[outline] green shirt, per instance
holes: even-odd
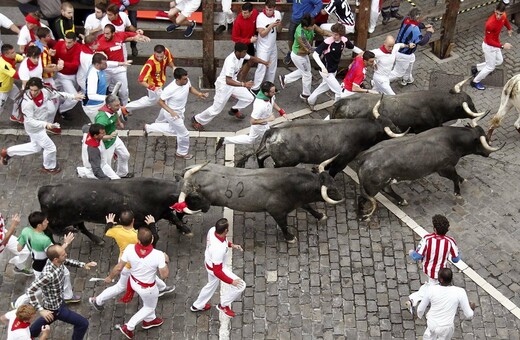
[[[116,124],[118,120],[118,118],[117,113],[116,113],[112,115],[104,111],[98,111],[98,113],[95,118],[95,123],[99,123],[105,127],[106,135],[109,135],[116,131]],[[103,142],[106,149],[110,148],[115,142],[117,138],[113,138],[109,140],[104,140]]]
[[[315,34],[314,30],[307,30],[303,29],[302,25],[300,23],[296,28],[294,36],[294,41],[292,47],[292,52],[296,54],[298,54],[298,53],[300,49],[300,44],[297,37],[301,37],[303,31],[303,35],[307,41],[308,41],[311,45],[314,38]]]
[[[29,226],[24,228],[21,233],[18,239],[18,243],[22,246],[27,246],[31,251],[35,260],[40,260],[47,259],[46,250],[52,243],[51,239],[43,232],[38,232],[33,228]]]

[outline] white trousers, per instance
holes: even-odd
[[[115,143],[109,148],[105,150],[103,142],[100,146],[100,149],[102,157],[102,161],[110,165],[111,165],[115,153],[117,156],[117,165],[116,174],[120,177],[125,177],[128,173],[128,163],[130,155],[125,145],[122,140],[117,136]]]
[[[130,102],[126,105],[126,109],[131,112],[131,111],[144,108],[150,107],[156,105],[159,101],[162,90],[160,89],[155,90],[157,91],[152,91],[149,89],[147,89],[147,95],[140,98],[136,100]]]
[[[56,155],[57,151],[56,147],[52,140],[50,139],[45,130],[35,133],[28,133],[30,139],[30,143],[21,144],[9,147],[7,150],[7,154],[10,156],[25,156],[40,152],[43,148],[43,167],[46,169],[55,169],[57,165]]]
[[[439,327],[433,328],[427,327],[423,336],[423,340],[450,340],[452,337],[454,333],[454,325],[450,325],[452,326]]]
[[[390,79],[387,77],[375,74],[374,75],[372,81],[373,90],[374,90],[380,93],[388,95],[395,95],[395,93],[391,87],[390,83]]]
[[[73,293],[70,276],[70,272],[66,266],[64,266],[64,278],[63,297],[65,300],[70,299],[72,298],[74,294]],[[24,304],[29,304],[29,297],[27,294],[23,294],[17,298],[14,304],[16,309],[17,308]],[[38,279],[41,274],[41,272],[35,271],[34,272],[35,280]],[[38,290],[36,294],[41,297],[41,290]]]
[[[95,123],[95,117],[97,116],[99,109],[105,104],[103,103],[96,105],[92,105],[82,106],[84,112],[87,116],[90,119],[91,123]]]
[[[473,81],[477,83],[479,82],[489,75],[495,68],[503,63],[503,58],[502,53],[500,48],[491,46],[483,42],[482,45],[482,49],[484,53],[485,58],[485,62],[477,64],[477,69],[479,72]]]
[[[119,97],[123,106],[125,106],[128,104],[129,92],[128,88],[127,71],[126,67],[122,66],[119,66],[114,68],[108,68],[105,70],[107,83],[109,84],[109,88],[111,91],[117,82],[121,82],[121,86],[118,93],[118,97]]]
[[[407,81],[413,79],[412,74],[413,67],[415,60],[415,54],[408,55],[401,53],[397,53],[396,60],[395,64],[390,76],[390,81],[400,78],[402,78]]]
[[[286,75],[285,76],[285,84],[291,83],[300,79],[301,77],[303,87],[302,94],[308,96],[311,94],[312,77],[310,60],[308,56],[300,56],[291,51],[291,59],[297,68],[298,69]]]
[[[82,157],[83,167],[76,167],[79,178],[84,178],[97,179],[92,170],[88,157],[87,144],[86,146],[85,142],[87,135],[86,133],[83,134],[82,143],[81,155]],[[103,173],[111,179],[121,179],[115,172],[109,164],[104,161],[102,153],[106,151],[100,144],[99,150],[101,154],[101,166]]]
[[[131,278],[130,279],[131,286],[134,290],[140,297],[143,303],[142,308],[135,314],[131,318],[126,324],[128,329],[132,331],[135,329],[136,325],[144,321],[148,322],[152,321],[156,318],[155,309],[157,305],[158,299],[159,290],[157,284],[152,287],[147,288],[143,288],[138,284]]]
[[[264,81],[269,81],[274,83],[277,67],[278,53],[276,43],[272,48],[268,50],[258,49],[256,52],[256,56],[271,63],[269,67],[259,63],[255,72],[254,79],[254,84],[252,88],[254,90],[260,89],[261,83]]]
[[[125,267],[122,271],[119,278],[118,282],[116,284],[105,289],[96,297],[96,304],[103,305],[107,301],[113,298],[126,291],[127,287],[128,280],[130,276],[130,269]],[[166,285],[163,280],[156,276],[156,285],[159,291],[159,292],[165,289]]]
[[[340,100],[342,93],[342,88],[340,84],[336,78],[336,72],[332,73],[328,73],[326,77],[320,70],[320,74],[323,80],[320,84],[312,93],[308,99],[308,103],[312,105],[316,104],[317,97],[321,94],[326,92],[330,89],[335,95],[335,101]]]
[[[30,254],[30,252],[26,246],[20,252],[17,250],[18,244],[18,239],[16,236],[12,235],[9,240],[5,247],[4,252],[7,250],[14,256],[8,262],[13,265],[20,270],[25,269],[26,262]]]
[[[161,109],[159,116],[155,122],[151,124],[146,124],[145,128],[148,133],[155,132],[174,135],[177,137],[177,150],[176,152],[180,155],[184,155],[188,154],[189,148],[189,132],[186,127],[184,123],[184,115],[180,115],[175,119],[167,112]],[[166,122],[156,122],[159,121],[164,121]]]
[[[76,79],[76,75],[65,75],[59,72],[56,72],[56,86],[59,91],[66,92],[70,94],[76,94],[78,86]],[[59,101],[61,102],[59,106],[61,112],[65,112],[71,110],[77,103],[77,101],[72,99],[63,99]]]
[[[266,131],[270,128],[268,124],[262,125],[251,125],[250,130],[248,135],[241,135],[229,137],[225,137],[224,144],[253,144],[256,142],[261,140]]]
[[[213,271],[207,270],[208,274],[208,282],[202,289],[197,299],[193,304],[194,307],[198,309],[202,309],[205,305],[211,298],[215,292],[219,285],[220,281],[214,274]],[[243,283],[240,287],[236,287],[232,285],[228,285],[227,289],[221,294],[220,299],[220,303],[222,307],[229,306],[234,301],[241,295],[245,288],[245,282],[241,282]],[[232,279],[239,279],[239,277],[234,274],[227,267],[223,267],[223,271],[226,275]]]
[[[17,86],[13,84],[13,88],[10,91],[6,92],[0,92],[0,113],[2,113],[5,108],[7,101],[7,99],[11,99],[13,103],[11,114],[12,116],[17,117],[19,116],[18,109],[17,111],[18,106],[15,101],[17,94],[18,96],[19,90]]]
[[[347,34],[354,33],[355,29],[355,26],[344,24],[343,25]],[[336,23],[325,23],[320,25],[320,28],[327,31],[331,31],[331,27]]]
[[[414,306],[417,306],[422,299],[423,299],[427,292],[430,287],[439,284],[439,281],[435,279],[429,278],[428,277],[428,281],[423,284],[418,291],[411,294],[410,294],[409,298],[412,302]]]
[[[216,87],[214,99],[212,106],[195,116],[196,121],[203,125],[207,124],[224,109],[225,106],[230,97],[233,96],[238,99],[238,102],[231,108],[240,110],[248,106],[253,102],[254,98],[250,91],[245,87],[230,86],[219,82],[215,82]]]

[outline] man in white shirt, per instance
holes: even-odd
[[[135,327],[142,322],[142,328],[145,329],[161,326],[164,321],[160,318],[156,317],[155,310],[157,303],[159,292],[156,282],[156,273],[158,269],[161,278],[166,279],[169,275],[169,270],[168,265],[169,259],[166,253],[160,251],[153,248],[153,235],[149,228],[143,227],[138,229],[138,243],[128,245],[125,249],[118,263],[105,280],[105,282],[112,282],[115,276],[121,272],[128,262],[131,266],[130,271],[129,284],[127,290],[127,298],[131,299],[130,295],[136,292],[141,298],[143,305],[141,309],[125,324],[118,329],[129,339],[133,339]]]
[[[277,66],[278,55],[276,42],[277,32],[281,27],[281,13],[275,9],[276,4],[276,0],[266,0],[264,11],[258,15],[256,22],[256,27],[258,34],[256,45],[256,55],[257,57],[270,62],[269,68],[262,64],[259,64],[255,73],[254,80],[253,91],[258,91],[261,85],[264,80],[274,82]]]
[[[466,318],[470,320],[473,316],[476,307],[475,303],[469,303],[467,294],[463,288],[452,285],[453,272],[448,268],[444,268],[439,271],[439,285],[431,286],[419,305],[417,312],[418,318],[422,318],[428,305],[431,305],[430,309],[426,315],[427,321],[427,328],[423,336],[423,340],[443,339],[448,340],[452,338],[454,331],[454,319],[459,306],[460,306]]]
[[[412,43],[408,44],[400,43],[396,44],[393,36],[388,35],[383,43],[379,48],[371,50],[375,54],[376,61],[374,69],[375,69],[372,82],[373,90],[383,94],[392,95],[396,95],[390,85],[391,80],[390,77],[397,54],[400,49],[406,47],[412,48],[416,45]]]
[[[230,110],[227,114],[234,116],[238,119],[244,119],[245,117],[239,110],[250,105],[254,99],[253,94],[249,91],[254,83],[253,81],[243,82],[238,81],[237,78],[244,60],[251,60],[252,62],[259,63],[269,66],[270,62],[261,59],[257,57],[248,55],[247,50],[248,46],[243,43],[235,43],[234,52],[226,57],[222,70],[215,83],[215,95],[213,105],[204,111],[192,117],[192,126],[195,130],[204,131],[204,125],[208,124],[216,116],[221,112],[231,96],[235,97],[238,101]]]
[[[103,33],[102,19],[106,17],[107,8],[107,4],[103,2],[95,2],[95,12],[91,14],[86,18],[84,26],[85,31],[85,35],[93,35],[97,36]]]
[[[17,44],[19,48],[20,53],[26,53],[26,47],[32,42],[36,41],[37,38],[36,34],[36,30],[40,27],[48,27],[40,23],[40,16],[36,13],[29,13],[25,18],[25,24],[20,30],[18,37]],[[54,38],[51,31],[52,39]]]
[[[38,46],[32,45],[27,48],[26,58],[21,62],[18,70],[18,74],[19,78],[22,82],[22,89],[24,89],[26,84],[29,79],[34,77],[42,79],[43,75],[43,68],[41,60],[41,51]]]
[[[253,104],[253,110],[251,116],[251,127],[248,135],[242,135],[230,137],[222,137],[218,138],[216,143],[215,152],[218,152],[221,147],[225,144],[252,144],[260,140],[269,128],[269,123],[275,119],[273,112],[273,108],[277,110],[281,116],[285,116],[285,111],[278,106],[275,102],[276,87],[271,81],[264,81],[262,84]]]
[[[207,234],[207,241],[205,253],[205,266],[208,273],[208,282],[202,289],[197,299],[189,309],[193,312],[199,312],[208,310],[212,307],[208,302],[215,292],[221,280],[229,285],[225,291],[220,296],[220,303],[215,307],[226,315],[231,318],[235,316],[235,312],[230,307],[231,303],[237,299],[242,293],[246,286],[245,282],[232,272],[227,266],[227,254],[228,248],[231,248],[243,251],[242,246],[234,244],[226,239],[229,229],[229,225],[227,219],[223,218],[217,221],[214,227],[210,228]]]
[[[189,92],[203,99],[208,98],[208,93],[203,93],[194,88],[189,80],[187,71],[181,67],[174,70],[174,81],[164,88],[160,96],[159,103],[161,109],[158,117],[154,123],[144,125],[144,129],[145,133],[156,132],[168,134],[172,134],[177,136],[177,146],[176,157],[186,159],[192,159],[193,155],[188,153],[189,149],[189,132],[186,128],[184,122],[184,114]]]

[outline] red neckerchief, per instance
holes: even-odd
[[[43,97],[43,91],[40,90],[40,93],[35,97],[31,97],[36,105],[37,107],[41,107],[43,104],[44,95]]]
[[[38,39],[35,33],[34,31],[33,33],[33,31],[29,29],[29,30],[31,41],[33,41],[33,42],[37,40]]]
[[[179,213],[183,212],[184,208],[188,207],[187,206],[186,202],[177,202],[169,207],[170,209],[174,210]]]
[[[88,133],[86,138],[85,143],[86,145],[97,148],[100,144],[100,141],[97,140]]]
[[[383,45],[381,45],[380,49],[383,53],[387,54],[391,54],[391,51],[387,50],[385,46]]]
[[[219,236],[215,231],[215,236],[218,240],[222,242],[226,242],[226,237],[223,237]]]
[[[116,113],[115,112],[111,110],[109,106],[105,104],[105,105],[98,110],[106,112],[112,115]]]
[[[144,246],[139,243],[138,243],[136,244],[135,245],[135,251],[139,258],[144,258],[151,253],[153,249],[154,249],[152,244],[148,245],[149,246]],[[141,252],[144,251],[144,254]]]
[[[18,319],[19,318],[15,318],[15,319],[12,326],[11,331],[15,331],[15,330],[28,328],[30,326],[30,322],[26,322]]]
[[[2,54],[3,55],[1,55],[3,59],[7,62],[14,68],[16,67],[16,59],[13,59],[9,58],[6,56]]]
[[[417,26],[421,25],[420,24],[418,21],[412,20],[413,19],[407,17],[407,18],[404,19],[403,24],[406,25],[411,24]]]
[[[111,21],[112,24],[117,27],[118,26],[122,25],[123,23],[123,22],[122,18],[118,15],[117,15],[115,20]]]
[[[35,70],[38,65],[39,64],[34,64],[29,57],[28,59],[27,57],[27,64],[29,71]]]
[[[275,13],[273,10],[273,14],[270,16],[268,15],[265,9],[264,7],[263,12],[268,18],[274,17],[274,13]]]

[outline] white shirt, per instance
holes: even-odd
[[[43,73],[43,69],[41,57],[40,58],[38,65],[33,70],[29,70],[27,63],[29,59],[30,58],[25,58],[20,64],[18,71],[19,79],[23,81],[28,81],[30,78],[35,77],[42,79]]]
[[[272,115],[274,100],[275,100],[274,96],[273,96],[270,101],[257,98],[256,97],[253,103],[253,109],[251,114],[251,118],[256,119],[265,119]]]
[[[176,84],[175,78],[170,84],[163,89],[160,98],[176,113],[180,116],[183,117],[191,85],[189,78],[186,85],[180,86]],[[171,114],[165,110],[161,108],[161,113],[166,116]]]
[[[125,249],[120,259],[125,262],[130,263],[131,267],[131,275],[141,282],[150,284],[155,282],[157,269],[166,267],[165,254],[161,251],[154,249],[145,258],[140,258],[135,251],[135,244],[130,244]]]
[[[233,52],[227,56],[224,62],[223,67],[219,76],[216,81],[222,84],[226,85],[226,77],[230,77],[237,82],[237,77],[240,70],[242,66],[244,60],[248,60],[252,57],[250,55],[246,54],[244,58],[240,59],[236,58],[235,52]]]
[[[81,89],[85,92],[85,88],[87,72],[89,68],[92,64],[92,59],[94,52],[88,53],[81,51],[80,54],[80,65],[77,72],[76,76],[76,80]],[[119,62],[113,61],[107,61],[107,68],[113,68],[118,67]]]
[[[417,311],[418,318],[422,318],[428,305],[431,304],[430,309],[427,314],[427,324],[430,329],[433,329],[439,327],[447,327],[453,325],[455,315],[460,304],[466,318],[471,319],[474,313],[470,306],[466,292],[463,288],[454,286],[447,286],[435,285],[429,287],[424,298],[419,305]]]
[[[129,19],[127,14],[124,12],[119,12],[119,15],[122,21],[122,24],[117,26],[115,25],[109,20],[107,15],[104,16],[101,20],[101,25],[103,28],[108,24],[113,24],[115,27],[116,32],[124,32],[126,28],[132,25]]]
[[[226,268],[226,262],[229,245],[227,240],[222,241],[217,238],[215,234],[216,228],[212,226],[207,234],[207,241],[205,253],[205,263],[209,268],[213,268],[213,265],[218,265],[222,264]]]
[[[276,28],[272,28],[268,34],[264,38],[258,33],[257,46],[256,46],[257,50],[265,50],[276,49],[276,42],[277,32]],[[262,12],[258,15],[256,23],[256,28],[265,28],[272,23],[276,22],[276,20],[281,20],[281,13],[275,9],[273,17],[268,17]]]
[[[405,44],[400,43],[396,43],[393,48],[391,53],[385,53],[379,48],[371,50],[375,55],[376,63],[377,67],[375,69],[374,73],[374,77],[389,78],[398,52],[400,48],[402,48]]]
[[[7,17],[4,14],[0,13],[0,26],[5,28],[6,29],[10,29],[10,28],[13,24],[13,22]],[[1,33],[0,35],[0,48],[2,47],[3,43],[1,37]]]
[[[29,91],[24,94],[21,106],[22,111],[24,115],[24,128],[28,134],[42,132],[49,123],[45,120],[52,114],[55,114],[57,109],[56,102],[52,99],[61,99],[62,96],[65,99],[74,99],[75,95],[64,92],[60,92],[44,88],[42,89],[43,97],[43,103],[41,106],[37,106],[32,98]]]
[[[27,26],[28,25],[24,25],[20,30],[18,37],[17,45],[25,46],[32,42],[31,35]],[[41,23],[41,27],[45,27],[49,28],[45,25]],[[54,37],[51,30],[51,36],[53,40],[54,38]],[[35,38],[36,40],[36,36],[35,34]]]
[[[85,35],[88,35],[91,30],[94,30],[102,27],[101,26],[102,19],[106,17],[106,15],[101,19],[97,19],[96,14],[92,12],[85,20],[84,28],[85,30]],[[96,36],[98,36],[104,32],[101,28],[98,32],[97,30]]]
[[[32,339],[31,336],[30,331],[30,327],[23,328],[19,328],[15,330],[12,330],[16,317],[16,310],[13,310],[6,313],[5,316],[9,321],[8,327],[7,330],[7,340],[28,340]]]

